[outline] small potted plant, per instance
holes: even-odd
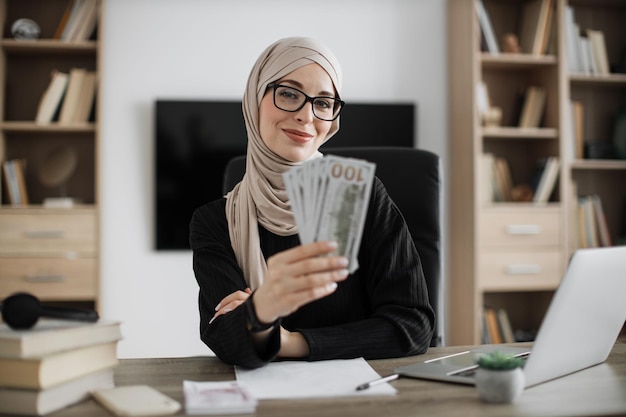
[[[477,361],[478,368],[476,372],[476,386],[480,396],[484,401],[494,403],[512,403],[520,396],[524,389],[525,382],[522,368],[525,361],[521,358],[498,351],[494,351],[480,356]]]

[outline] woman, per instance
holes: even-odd
[[[247,169],[243,179],[226,197],[197,208],[190,223],[190,243],[193,250],[193,265],[199,287],[200,331],[202,339],[223,362],[252,368],[262,366],[277,358],[299,358],[309,360],[363,357],[370,359],[418,354],[427,350],[433,332],[434,314],[428,302],[427,290],[419,258],[403,218],[378,179],[374,181],[358,259],[359,269],[349,276],[347,269],[348,260],[340,256],[319,256],[329,254],[336,248],[336,242],[316,242],[301,246],[281,173],[307,160],[321,156],[317,149],[339,130],[341,70],[333,53],[317,41],[307,38],[285,38],[271,45],[260,55],[251,72],[243,99],[243,110],[248,134]]]

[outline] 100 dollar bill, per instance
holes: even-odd
[[[363,160],[330,155],[325,157],[312,160],[293,168],[283,175],[302,244],[324,240],[334,240],[339,244],[334,254],[346,256],[349,260],[349,272],[353,272],[359,267],[357,258],[364,226],[376,164]]]

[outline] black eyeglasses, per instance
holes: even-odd
[[[325,96],[310,97],[300,90],[293,87],[275,83],[271,83],[267,86],[274,89],[273,97],[274,105],[279,109],[289,112],[296,112],[303,108],[306,103],[311,102],[313,114],[316,118],[326,121],[331,121],[336,120],[345,102],[337,98]]]

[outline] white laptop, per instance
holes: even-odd
[[[626,320],[626,246],[604,248],[580,249],[574,253],[567,270],[552,300],[531,350],[493,345],[398,368],[394,371],[402,376],[469,384],[474,384],[473,371],[477,357],[486,351],[501,350],[528,357],[524,367],[526,388],[605,362]]]

